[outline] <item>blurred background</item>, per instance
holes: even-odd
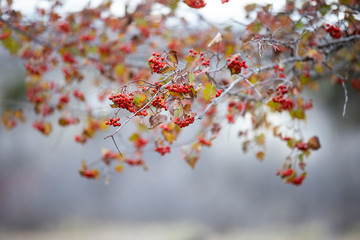
[[[298,187],[282,183],[275,173],[282,165],[284,159],[289,153],[289,149],[268,133],[266,143],[266,158],[262,163],[255,159],[255,152],[242,153],[241,144],[236,134],[241,128],[241,124],[227,126],[213,143],[213,147],[204,150],[199,161],[193,171],[179,156],[179,148],[173,148],[172,154],[161,157],[156,153],[150,151],[144,156],[150,171],[144,171],[140,168],[126,168],[123,173],[113,175],[110,185],[106,186],[103,180],[94,181],[81,178],[78,173],[82,159],[90,160],[101,157],[100,146],[113,148],[112,142],[102,140],[108,133],[101,133],[84,146],[74,143],[73,137],[80,129],[76,127],[56,128],[49,138],[32,129],[30,121],[20,125],[10,132],[0,127],[0,239],[200,239],[360,239],[360,95],[349,87],[349,101],[346,116],[342,117],[344,95],[342,87],[323,80],[317,92],[307,92],[308,97],[313,99],[314,108],[308,112],[307,121],[302,127],[305,139],[318,134],[322,148],[313,153],[306,162],[308,175],[302,186]],[[24,84],[25,72],[22,62],[12,57],[0,47],[0,106],[2,110],[12,104],[23,106],[30,114],[31,110],[21,102],[25,93]],[[187,142],[191,136],[184,133],[178,142]],[[18,101],[13,101],[15,96],[19,96]]]

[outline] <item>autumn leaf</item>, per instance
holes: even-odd
[[[306,117],[305,112],[303,108],[298,108],[296,109],[291,111],[290,114],[293,118],[302,119],[302,120],[306,119]]]
[[[152,129],[159,125],[167,120],[167,116],[165,115],[157,114],[153,114],[155,115],[150,116],[149,121],[150,125],[150,129]]]
[[[166,59],[171,63],[170,65],[171,67],[175,67],[178,63],[177,52],[174,50],[172,50],[167,53],[167,57]]]
[[[319,139],[317,136],[314,136],[308,140],[308,147],[313,150],[317,150],[321,147]]]
[[[209,82],[209,83],[206,84],[203,92],[205,101],[207,102],[211,99],[215,97],[216,93],[216,87]]]
[[[263,161],[265,156],[265,153],[263,151],[259,151],[258,153],[257,151],[256,157],[258,160]]]
[[[143,93],[137,92],[139,93],[136,93],[135,92],[134,97],[133,101],[134,105],[138,106],[146,100],[146,95]]]

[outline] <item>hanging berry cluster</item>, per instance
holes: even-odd
[[[216,97],[220,97],[220,96],[223,91],[223,89],[218,89],[216,92],[215,98]]]
[[[176,118],[173,120],[175,124],[179,126],[181,128],[186,127],[193,123],[194,123],[195,118],[194,118],[196,115],[196,113],[194,113],[194,116],[188,116],[183,118],[185,119],[181,120],[180,118]]]
[[[184,1],[189,7],[193,8],[197,8],[196,9],[202,8],[206,6],[206,3],[202,0],[186,0]]]
[[[275,174],[278,175],[282,178],[283,178],[285,182],[294,184],[295,185],[301,185],[304,180],[306,176],[306,172],[303,172],[299,177],[297,174],[295,170],[291,168],[288,168],[280,170]]]
[[[202,65],[205,66],[209,66],[210,64],[210,59],[205,59],[204,54],[203,52],[200,52],[200,60],[202,61]]]
[[[155,150],[155,151],[160,153],[162,156],[166,154],[166,153],[170,153],[170,146],[158,146]]]
[[[290,99],[286,99],[285,100],[284,95],[288,93],[288,89],[286,85],[281,84],[275,89],[277,90],[276,95],[278,96],[273,97],[272,100],[276,103],[280,103],[283,110],[289,110],[293,109],[294,105],[293,101]]]
[[[335,25],[326,24],[325,31],[327,31],[330,35],[332,38],[337,39],[341,38],[342,37],[342,33],[340,29],[340,28],[333,26]]]
[[[161,96],[156,96],[156,97],[151,103],[152,107],[153,105],[154,107],[159,109],[164,108],[166,111],[167,109],[165,101],[162,100],[166,97],[165,96],[159,97]]]
[[[161,53],[157,52],[158,53],[154,52],[152,57],[148,60],[149,64],[150,67],[152,72],[161,74],[163,69],[167,66],[167,62],[165,61],[165,57],[161,56]]]
[[[277,64],[274,68],[274,73],[279,73],[279,78],[285,78],[285,76],[283,72],[284,72],[284,69],[279,67]]]
[[[109,96],[109,100],[110,100],[114,103],[114,107],[118,108],[122,108],[128,110],[129,112],[136,113],[138,110],[134,104],[133,102],[134,98],[134,94],[130,92],[128,97],[125,93],[118,93],[120,94],[111,95]],[[137,113],[137,116],[147,116],[148,114],[145,108],[144,110]]]
[[[171,84],[173,85],[169,85],[164,88],[172,92],[187,94],[191,92],[191,88],[194,86],[191,84]]]
[[[121,118],[115,118],[117,119],[110,118],[108,122],[107,120],[105,123],[107,125],[111,125],[115,127],[121,126],[121,123],[117,121],[121,120],[119,119]]]
[[[241,61],[239,61],[239,56],[235,56],[233,59],[229,58],[227,59],[228,63],[227,66],[228,68],[231,72],[231,74],[238,74],[240,73],[242,68],[247,68],[248,66],[246,64],[245,60]]]

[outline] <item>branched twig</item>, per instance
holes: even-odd
[[[13,30],[24,36],[25,36],[33,41],[33,42],[51,49],[56,50],[57,50],[56,48],[49,43],[39,39],[38,38],[23,30],[17,27],[11,23],[4,19],[0,17],[0,22],[4,23],[6,25]]]
[[[293,57],[285,59],[284,59],[277,64],[273,64],[259,68],[254,68],[250,69],[248,73],[245,75],[241,76],[231,83],[224,91],[221,95],[210,103],[201,114],[198,115],[196,119],[202,119],[208,111],[209,111],[211,107],[217,104],[223,99],[225,95],[231,95],[230,90],[243,79],[247,79],[248,78],[254,73],[258,73],[266,70],[273,69],[276,65],[281,64],[285,64],[295,62],[311,61],[314,59],[307,57]],[[260,94],[262,97],[261,93]]]
[[[325,48],[335,45],[339,45],[343,44],[347,42],[349,42],[360,39],[360,35],[354,35],[352,36],[346,37],[339,39],[328,42],[329,43],[320,44],[316,47],[320,48],[318,49]]]
[[[325,66],[334,74],[340,79],[341,79],[341,83],[344,91],[344,99],[345,97],[344,103],[342,116],[345,117],[347,105],[348,99],[348,95],[347,88],[345,84],[345,82],[346,78],[345,78],[333,70],[333,68],[327,64],[327,63],[323,61],[323,65]]]
[[[133,114],[120,126],[118,128],[115,132],[105,137],[104,139],[106,139],[110,137],[114,140],[113,136],[119,132],[122,128],[123,127],[133,118],[140,112],[144,109],[151,104],[151,103],[166,86],[172,83],[170,80],[169,82],[161,87],[158,91],[146,104]],[[167,78],[168,78],[174,75],[177,72],[174,72],[174,73],[168,76]]]

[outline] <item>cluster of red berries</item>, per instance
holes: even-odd
[[[82,101],[84,101],[85,100],[84,93],[78,90],[74,90],[73,92],[73,96],[78,99]]]
[[[75,64],[76,62],[76,61],[73,55],[70,53],[64,52],[62,58],[63,56],[63,61],[66,62],[70,63],[71,64]]]
[[[357,79],[351,79],[351,84],[353,88],[357,91],[360,91],[360,79],[355,80]]]
[[[108,122],[107,120],[105,123],[107,125],[111,125],[115,127],[121,126],[121,123],[117,121],[121,120],[119,119],[121,118],[115,118],[117,119],[110,118]]]
[[[194,86],[191,84],[171,84],[173,85],[169,85],[164,88],[172,92],[187,94],[191,92],[191,88]]]
[[[79,123],[79,119],[74,117],[60,117],[58,121],[61,126],[65,126],[78,124]]]
[[[62,95],[61,97],[60,95],[59,101],[57,105],[58,110],[59,109],[62,109],[70,100],[69,96],[67,95]]]
[[[161,124],[160,127],[161,128],[165,131],[169,131],[168,132],[170,131],[170,127],[167,125]]]
[[[94,179],[98,178],[99,174],[99,171],[96,169],[91,169],[89,170],[85,169],[81,169],[83,170],[79,170],[79,174],[84,177],[90,179]]]
[[[202,65],[205,66],[209,66],[210,64],[210,59],[206,59],[205,61],[204,53],[202,52],[200,52],[200,60],[202,61]]]
[[[278,73],[279,71],[279,77],[281,78],[285,78],[285,75],[283,74],[284,70],[283,68],[279,68],[279,67],[277,64],[274,68],[274,73]]]
[[[156,53],[154,52],[152,57],[148,60],[150,66],[153,72],[157,73],[161,73],[161,70],[168,64],[164,61],[165,59],[165,57],[160,57],[161,55],[160,53]]]
[[[33,122],[32,127],[33,125],[33,129],[34,128],[40,131],[40,132],[44,132],[45,130],[44,122],[42,120],[38,120],[38,121]]]
[[[194,116],[188,116],[190,117],[186,117],[185,120],[181,120],[180,118],[176,118],[174,119],[174,123],[180,127],[181,128],[186,127],[193,123],[195,119]]]
[[[70,32],[71,28],[70,30],[70,25],[66,22],[61,22],[60,24],[59,22],[58,29],[59,31],[67,33]]]
[[[211,145],[211,141],[207,140],[203,137],[199,137],[198,140],[202,145],[210,147]]]
[[[141,159],[136,160],[134,159],[126,159],[125,162],[131,166],[135,166],[144,165],[144,161]]]
[[[36,68],[29,64],[24,64],[26,68],[26,69],[28,72],[29,73],[32,75],[36,75],[37,76],[41,75],[41,74],[40,70]]]
[[[147,143],[148,145],[149,139],[144,139],[141,137],[140,137],[136,139],[134,143],[134,146],[138,149],[140,149],[143,148]]]
[[[335,25],[326,24],[325,31],[327,31],[330,35],[332,38],[337,39],[341,38],[342,37],[342,33],[340,29],[340,28],[333,26]]]
[[[165,97],[166,96],[159,97],[161,96],[156,96],[156,97],[151,103],[152,107],[153,105],[154,107],[159,109],[164,108],[166,110],[167,110],[166,103],[163,101],[162,101]]]
[[[170,146],[164,146],[166,147],[162,146],[158,146],[155,150],[155,151],[160,153],[162,156],[166,154],[166,153],[170,153]]]
[[[219,97],[220,97],[220,96],[223,91],[223,89],[219,89],[216,91],[216,95],[214,96]]]
[[[87,142],[87,138],[83,135],[75,135],[75,141],[79,143],[84,144]]]
[[[206,6],[206,3],[202,0],[186,0],[184,1],[189,7],[193,8],[197,8],[196,9],[202,8]]]
[[[284,94],[287,94],[288,92],[287,86],[282,84],[281,84],[276,88],[277,92],[276,91],[277,96],[272,98],[272,100],[276,103],[280,103],[282,108],[282,109],[287,110],[291,110],[294,106],[294,104],[292,100],[290,99],[286,99],[284,98]]]
[[[198,53],[196,50],[192,49],[190,49],[189,52],[190,55],[194,57],[196,57]],[[200,53],[201,57],[203,57],[203,53]]]
[[[236,74],[240,73],[242,68],[247,68],[246,62],[244,60],[240,62],[238,56],[237,56],[233,58],[235,59],[227,58],[228,64],[227,63],[228,69],[230,69],[232,74]]]
[[[133,113],[137,112],[137,108],[134,106],[133,102],[134,98],[133,93],[129,93],[129,96],[123,93],[119,93],[119,94],[109,96],[109,100],[113,101],[113,102],[118,108],[122,108],[128,110],[128,111]],[[137,116],[147,116],[148,114],[145,108],[144,110],[137,113]]]
[[[307,151],[309,148],[307,143],[305,142],[297,142],[296,144],[295,142],[295,147],[302,151]]]
[[[85,42],[89,42],[94,40],[95,38],[95,36],[86,34],[84,34],[80,36],[80,40]]]
[[[276,174],[276,175],[280,175],[281,178],[290,178],[286,180],[286,181],[295,185],[301,185],[306,176],[306,173],[304,173],[297,177],[296,174],[295,170],[291,169],[293,168],[287,168],[289,169],[278,170]]]

